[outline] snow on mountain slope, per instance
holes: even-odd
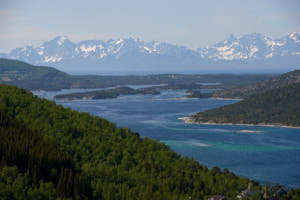
[[[293,65],[300,65],[300,34],[295,32],[278,39],[272,39],[261,34],[256,33],[248,34],[237,37],[232,35],[226,40],[217,43],[206,48],[201,48],[194,50],[184,47],[162,42],[145,42],[138,39],[128,38],[111,39],[106,41],[98,40],[86,40],[76,43],[72,42],[65,36],[59,36],[36,47],[31,46],[27,46],[23,48],[17,48],[6,54],[0,54],[1,57],[21,60],[36,65],[50,65],[68,71],[74,69],[81,70],[91,69],[95,70],[110,69],[127,69],[128,67],[135,70],[154,69],[197,69],[204,66],[211,68],[217,65],[240,62],[246,63],[264,63],[269,62],[270,65],[274,64],[273,60],[280,60],[282,64]]]
[[[288,35],[278,39],[273,40],[261,34],[256,33],[244,35],[240,37],[236,37],[231,35],[229,39],[220,42],[207,48],[201,49],[197,49],[203,58],[218,60],[240,60],[267,59],[271,58],[275,56],[288,56],[299,55],[300,51],[300,39],[299,34],[294,32]]]
[[[29,46],[22,48],[18,48],[11,51],[6,57],[13,58],[33,62],[37,64],[39,63],[58,62],[64,59],[81,58],[86,59],[84,58],[102,59],[107,56],[114,56],[117,58],[129,52],[135,53],[154,54],[164,55],[169,54],[178,54],[192,51],[187,49],[187,48],[169,44],[167,43],[160,43],[152,41],[147,43],[142,41],[131,38],[126,39],[120,38],[120,39],[104,41],[100,40],[87,40],[76,43],[71,42],[66,36],[58,36],[51,40],[45,42],[41,45],[37,47]]]

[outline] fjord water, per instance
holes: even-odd
[[[295,187],[300,188],[300,129],[275,127],[243,126],[184,124],[179,118],[193,113],[220,106],[237,102],[233,100],[193,99],[185,99],[179,98],[184,96],[184,90],[176,91],[164,91],[159,95],[146,95],[122,96],[116,99],[94,100],[62,101],[57,101],[57,103],[75,110],[87,112],[107,119],[122,127],[128,127],[137,132],[143,137],[147,137],[161,141],[168,145],[175,151],[183,155],[191,156],[203,164],[209,167],[217,166],[221,168],[226,168],[241,176],[256,180],[262,183],[269,182],[273,184],[279,183],[288,187]],[[61,92],[53,92],[35,93],[38,95],[44,96],[51,99],[52,96],[61,93],[67,93],[74,92],[74,90],[66,90]],[[246,130],[263,131],[258,133],[242,132],[238,132],[242,130]]]

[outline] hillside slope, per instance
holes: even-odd
[[[225,123],[240,124],[259,124],[278,125],[282,125],[300,127],[300,83],[296,83],[283,87],[270,90],[264,93],[253,95],[249,97],[244,100],[237,103],[201,112],[186,119],[188,121],[194,123],[214,123],[221,124]]]
[[[69,75],[56,69],[51,67],[47,67],[35,66],[16,60],[0,59],[0,83],[4,83],[32,90],[37,90],[41,89],[48,90],[57,90],[70,87],[73,78]]]
[[[213,95],[214,97],[229,98],[245,98],[250,96],[254,94],[257,94],[265,92],[269,90],[286,86],[291,84],[300,82],[300,70],[295,70],[288,73],[279,76],[273,77],[267,80],[261,81],[257,83],[253,83],[248,85],[235,87],[230,89],[215,92]]]

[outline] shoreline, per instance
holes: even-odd
[[[192,97],[191,98],[189,97],[183,96],[185,97],[180,97],[170,98],[167,100],[193,100],[198,99],[200,98],[196,98]]]
[[[216,97],[212,97],[209,99],[222,100],[238,100],[242,101],[244,99],[238,98],[228,98]]]
[[[247,126],[255,126],[272,127],[276,127],[289,128],[300,129],[300,127],[298,126],[292,126],[276,124],[266,124],[262,123],[256,124],[250,124],[234,123],[221,123],[205,122],[197,122],[193,119],[191,117],[187,116],[188,117],[181,117],[177,119],[184,121],[185,124],[194,124],[211,125],[230,125]]]
[[[170,98],[169,100],[185,100],[189,99],[193,100],[198,99],[207,99],[222,100],[238,100],[240,101],[244,99],[236,98],[226,98],[210,97],[205,98],[189,97],[185,96],[183,97]]]

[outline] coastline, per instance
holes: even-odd
[[[209,99],[222,100],[238,100],[242,101],[244,99],[240,98],[228,98],[216,97],[212,97]]]
[[[195,99],[193,100],[198,99],[200,98],[191,97],[187,97],[185,96],[183,97],[170,98],[167,100],[192,100]]]
[[[289,128],[300,129],[300,127],[295,126],[291,126],[278,124],[266,124],[262,123],[256,124],[250,124],[234,123],[221,123],[205,122],[197,122],[193,119],[191,117],[187,116],[188,117],[181,117],[177,119],[182,120],[183,120],[185,124],[194,124],[211,125],[231,125],[248,126],[255,126],[272,127],[276,127]]]
[[[170,98],[169,100],[180,100],[195,99],[193,100],[198,99],[207,99],[222,100],[238,100],[240,101],[244,99],[236,98],[225,98],[213,97],[203,98],[191,97],[185,96],[183,97]]]

